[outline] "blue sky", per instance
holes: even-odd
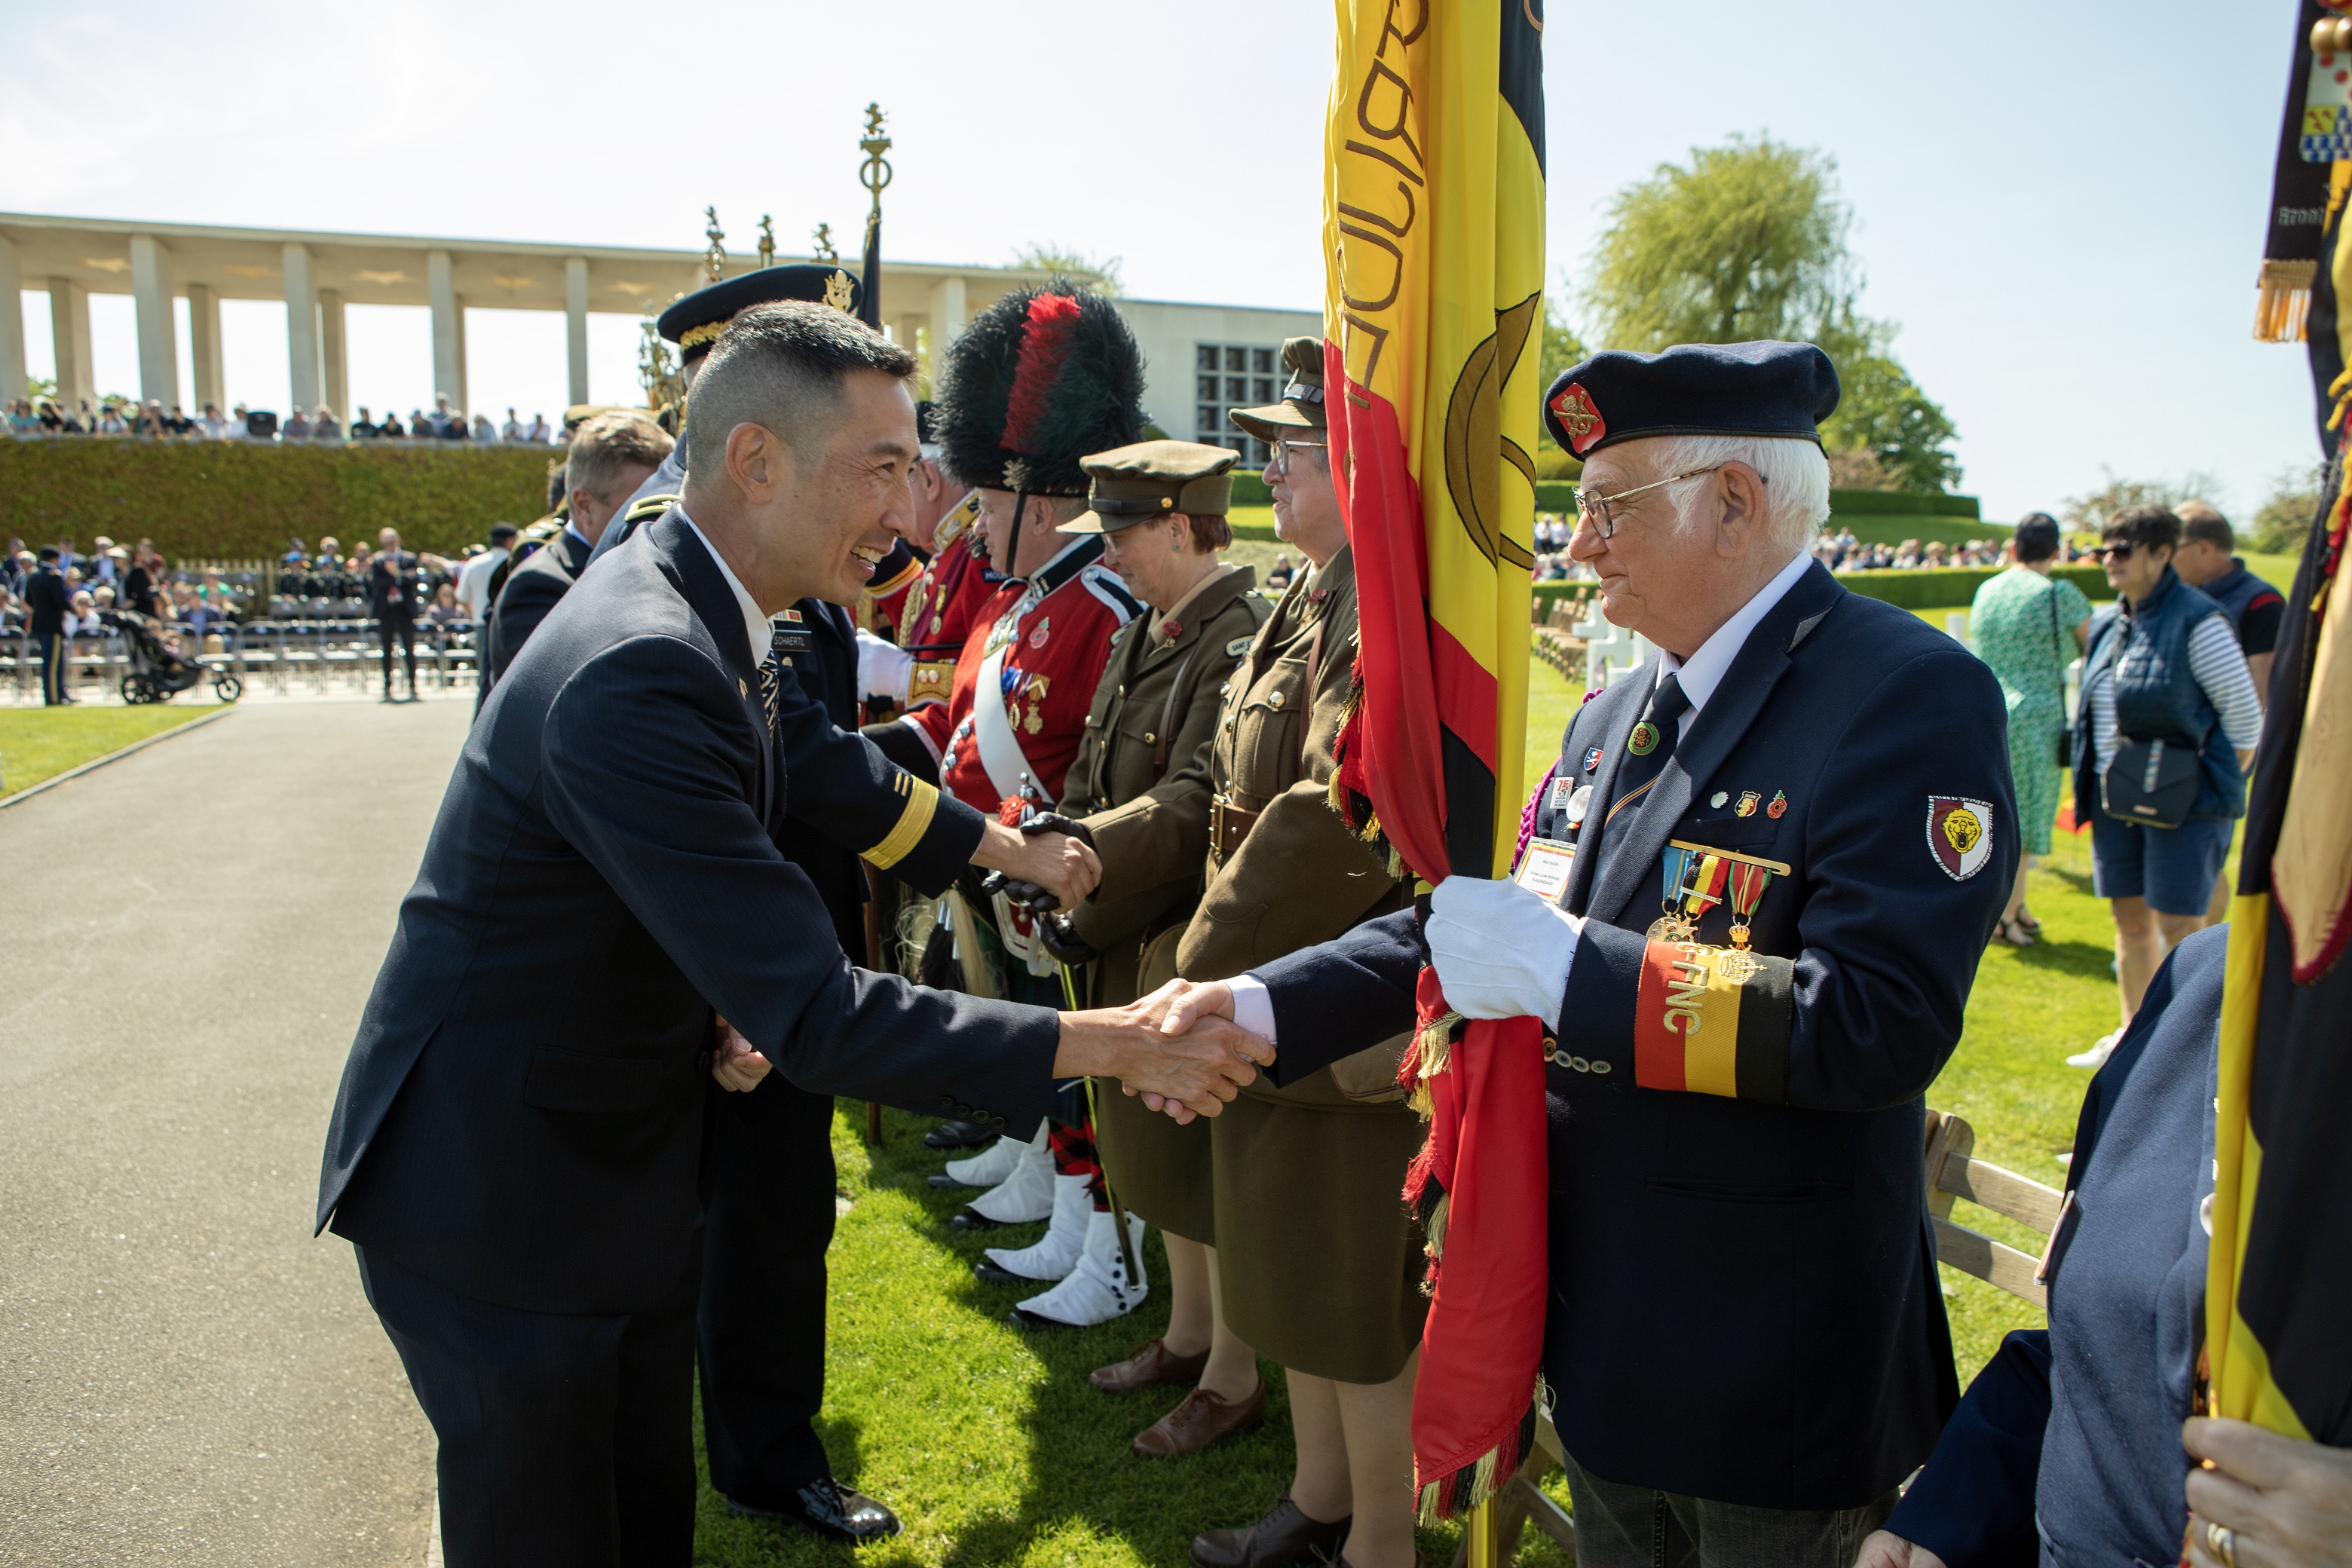
[[[821,220],[851,233],[863,207],[855,143],[868,99],[890,110],[898,177],[886,200],[888,249],[922,259],[999,262],[1033,239],[1118,258],[1136,296],[1312,308],[1319,295],[1318,174],[1330,14],[1318,0],[938,3],[605,5],[483,5],[428,16],[404,7],[117,5],[0,10],[0,209],[173,221],[692,247],[711,203],[741,251],[766,211],[789,246]],[[2219,476],[2223,506],[2250,514],[2277,474],[2315,453],[2302,353],[2251,340],[2253,289],[2294,7],[2291,0],[2216,5],[1984,3],[1961,8],[1808,0],[1626,5],[1551,0],[1546,33],[1552,268],[1572,284],[1611,192],[1697,145],[1759,132],[1832,155],[1853,209],[1867,311],[1902,323],[1896,353],[1958,423],[1966,488],[1999,520],[2098,486],[2105,470],[2134,477]],[[477,405],[554,411],[564,396],[560,316],[479,310],[467,324]],[[431,395],[423,311],[353,310],[352,398],[407,409]],[[231,303],[225,331],[231,399],[283,405],[283,310]],[[93,302],[100,385],[136,386],[130,301]],[[592,395],[635,393],[631,321],[593,319]],[[49,358],[47,313],[31,296],[26,335],[36,374]]]

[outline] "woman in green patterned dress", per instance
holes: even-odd
[[[2009,548],[2011,566],[1979,587],[1970,611],[1969,630],[1973,649],[1993,670],[2006,697],[2010,763],[2021,821],[2021,856],[2015,882],[2000,927],[2000,938],[2020,947],[2032,944],[2041,927],[2025,908],[2026,877],[2036,858],[2050,853],[2062,768],[2057,747],[2066,723],[2063,690],[2066,667],[2084,650],[2091,605],[2079,587],[2050,574],[2060,540],[2058,523],[2045,513],[2035,512],[2017,523]]]

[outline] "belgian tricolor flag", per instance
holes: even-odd
[[[2352,253],[2343,225],[2352,161],[2333,161],[2324,236],[2308,321],[2310,352],[2330,457],[2324,501],[2307,541],[2281,634],[2243,837],[2241,877],[2231,906],[2227,978],[2221,1026],[2216,1182],[2207,1297],[2207,1342],[2212,1412],[2335,1447],[2352,1445],[2352,965],[2340,962],[2352,931],[2352,584],[2340,580],[2352,496],[2344,437],[2352,400],[2352,326],[2340,302],[2352,292]],[[2305,91],[2299,71],[2290,105]]]
[[[1340,745],[1333,799],[1423,881],[1502,874],[1515,847],[1526,700],[1544,263],[1545,148],[1538,0],[1337,0],[1337,63],[1328,117],[1325,207],[1328,454],[1354,552],[1360,617],[1360,691]],[[1428,1217],[1433,1291],[1414,1399],[1416,1477],[1425,1514],[1443,1517],[1480,1502],[1512,1474],[1532,1436],[1545,1304],[1545,1155],[1540,1024],[1531,1019],[1477,1024],[1455,1048],[1432,975],[1423,974],[1424,1028],[1405,1072],[1427,1089],[1433,1126],[1407,1191]]]

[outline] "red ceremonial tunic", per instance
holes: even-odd
[[[942,521],[934,541],[934,554],[902,601],[894,639],[914,658],[907,705],[909,710],[946,703],[951,689],[956,661],[997,584],[972,550],[967,509],[960,508]]]
[[[1060,796],[1067,770],[1076,755],[1095,694],[1110,655],[1110,635],[1141,609],[1118,576],[1099,564],[1100,536],[1086,534],[1027,581],[1005,581],[983,605],[955,664],[950,700],[917,709],[903,721],[921,729],[940,753],[942,786],[970,805],[994,815],[1004,798],[989,775],[976,738],[974,710],[982,666],[1000,645],[1005,648],[999,693],[1033,782],[1032,805],[1047,810]]]

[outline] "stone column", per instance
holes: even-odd
[[[452,259],[448,252],[436,250],[427,253],[427,284],[431,322],[434,386],[436,395],[447,395],[455,407],[463,407],[464,342],[462,310],[454,292]]]
[[[320,363],[317,291],[311,256],[304,244],[289,243],[282,247],[285,302],[288,313],[288,341],[290,414],[295,407],[309,415],[320,401]]]
[[[321,290],[319,294],[322,373],[322,401],[333,410],[338,420],[347,424],[352,415],[349,403],[345,326],[345,302],[340,292]]]
[[[589,291],[589,264],[584,258],[571,258],[565,261],[565,290],[569,403],[582,405],[589,401],[587,320]]]
[[[454,313],[457,344],[455,384],[450,392],[454,412],[466,416],[470,428],[471,407],[467,372],[469,354],[467,345],[466,307],[462,297],[456,297]]]
[[[967,307],[965,280],[960,277],[949,277],[939,281],[932,289],[929,328],[929,362],[925,369],[935,380],[945,363],[945,352],[964,329]]]
[[[170,252],[151,237],[133,235],[130,242],[142,400],[160,403],[167,410],[179,401],[177,353]]]
[[[95,399],[92,377],[89,315],[87,293],[81,285],[61,277],[49,279],[53,340],[55,344],[57,395],[62,412],[79,418],[81,401]]]
[[[190,412],[199,414],[206,402],[217,406],[226,417],[228,406],[224,389],[221,352],[221,314],[218,296],[210,286],[192,283],[185,289],[190,307],[192,377],[194,406]]]
[[[26,395],[27,379],[23,320],[21,258],[16,242],[0,236],[0,405],[10,404]]]

